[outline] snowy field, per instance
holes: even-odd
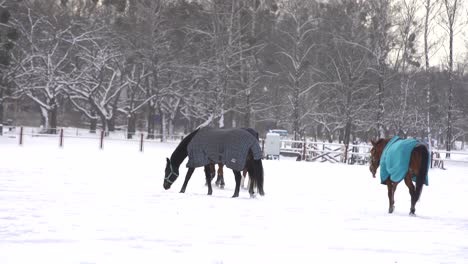
[[[183,181],[182,176],[168,192],[162,189],[165,159],[175,149],[176,143],[151,143],[146,145],[144,153],[138,152],[138,142],[106,141],[103,150],[98,149],[98,140],[65,138],[65,148],[58,148],[58,139],[25,137],[25,144],[20,147],[16,138],[0,137],[0,264],[33,263],[59,264],[78,263],[87,264],[96,263],[360,263],[468,263],[468,166],[461,163],[446,164],[447,170],[434,169],[430,171],[430,186],[426,186],[416,207],[416,217],[409,217],[410,197],[404,184],[399,185],[396,194],[396,209],[393,215],[387,214],[388,203],[386,187],[371,177],[368,166],[301,162],[289,160],[264,161],[266,196],[251,199],[244,189],[238,199],[232,199],[234,180],[231,171],[226,171],[226,190],[214,189],[213,196],[206,196],[203,169],[196,169],[185,194],[178,193]],[[181,175],[186,175],[185,162],[181,168]]]

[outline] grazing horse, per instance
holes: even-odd
[[[217,178],[214,184],[222,189],[225,186],[223,169],[224,165],[225,164],[219,163],[217,163],[218,167],[218,170],[215,169],[215,165],[214,163],[210,163],[210,171],[212,175],[212,180],[217,174]],[[250,133],[259,141],[259,135],[257,131],[251,128],[241,128],[244,129]],[[247,175],[247,168],[244,168],[242,172],[241,185],[242,188],[244,188],[244,182]],[[250,177],[249,179],[248,186],[250,186],[251,182]],[[250,155],[247,157],[250,158]]]
[[[426,145],[414,139],[401,139],[397,136],[392,138],[380,139],[376,141],[371,141],[372,145],[370,152],[370,170],[374,178],[378,167],[380,167],[381,184],[386,184],[388,189],[389,207],[388,212],[393,214],[394,208],[394,193],[399,182],[403,180],[408,187],[411,198],[410,216],[415,214],[415,206],[421,195],[424,184],[428,185],[428,170],[430,162],[430,157]],[[415,187],[413,181],[417,182]]]
[[[215,164],[214,163],[210,163],[210,167],[211,179],[213,179],[217,174],[217,178],[215,182],[215,185],[222,189],[223,189],[225,185],[224,178],[223,167],[225,166],[221,163]],[[244,187],[246,185],[244,184],[247,174],[247,168],[244,168],[242,172],[241,184],[241,188],[246,189],[249,187]],[[248,181],[248,186],[250,186],[252,183],[250,179],[250,177]],[[218,170],[216,170],[215,165],[218,165]]]
[[[239,197],[241,174],[241,170],[246,169],[256,184],[259,194],[264,196],[263,183],[263,168],[261,158],[261,150],[257,140],[253,135],[244,129],[237,128],[233,129],[224,129],[200,128],[187,135],[177,147],[172,154],[170,159],[166,157],[166,163],[164,182],[163,186],[166,190],[170,188],[172,184],[179,176],[179,167],[185,158],[190,157],[187,165],[188,169],[185,180],[180,192],[185,192],[186,187],[196,167],[204,166],[205,175],[208,188],[208,195],[212,195],[211,176],[211,172],[210,165],[217,163],[222,163],[233,170],[235,177],[236,185],[233,197]],[[253,183],[248,190],[252,198],[254,195]]]
[[[224,178],[223,167],[224,169],[224,164],[220,163],[214,164],[215,163],[210,163],[210,167],[211,179],[213,179],[216,175],[217,177],[215,183],[215,185],[222,189],[223,189],[225,185]],[[244,181],[247,173],[247,169],[245,167],[242,172],[241,187],[244,188]],[[218,165],[218,169],[216,171],[215,165]]]

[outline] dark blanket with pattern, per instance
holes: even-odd
[[[227,167],[234,170],[241,171],[245,168],[247,157],[249,150],[252,150],[253,158],[257,160],[262,158],[262,152],[258,140],[250,132],[245,129],[238,128],[226,129],[220,129],[205,127],[200,129],[190,142],[187,148],[188,154],[188,158],[187,167],[200,167],[212,163],[222,163]]]

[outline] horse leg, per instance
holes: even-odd
[[[394,195],[396,188],[396,184],[391,181],[390,178],[386,180],[387,189],[388,189],[389,207],[388,213],[393,213],[394,209]]]
[[[223,166],[225,166],[221,163],[218,164],[217,176],[216,185],[223,189],[225,185],[223,173]]]
[[[196,168],[189,168],[186,175],[183,185],[180,191],[180,193],[184,193],[186,189],[188,183],[195,169]]]
[[[212,191],[211,178],[211,173],[210,164],[206,165],[205,164],[204,169],[206,178],[206,182],[208,187],[208,195],[212,195]]]
[[[233,170],[235,176],[235,180],[236,184],[235,191],[232,197],[234,198],[239,196],[240,189],[240,185],[241,177],[242,177],[240,171],[237,171]]]
[[[247,168],[244,168],[242,174],[241,182],[241,186],[243,189],[247,189],[247,187],[245,187],[245,181],[247,174]],[[250,183],[250,180],[249,181]]]
[[[415,197],[416,199],[416,194],[415,187],[412,181],[412,178],[411,173],[408,172],[404,180],[409,190],[409,191],[411,198],[411,202],[410,215],[415,215],[415,206],[416,202]]]
[[[249,176],[248,184],[248,188],[249,192],[251,198],[255,198],[254,184],[251,181]]]

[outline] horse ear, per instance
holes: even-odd
[[[371,143],[374,147],[376,144],[377,143],[373,140],[371,140]]]
[[[169,158],[166,158],[167,163],[171,163],[170,162]]]

